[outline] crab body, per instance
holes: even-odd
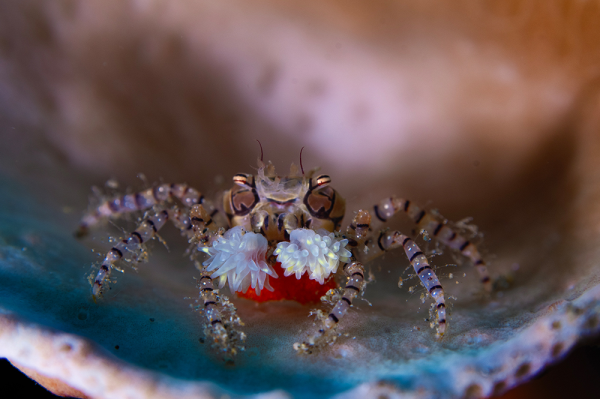
[[[345,201],[334,189],[329,186],[331,179],[326,175],[321,175],[315,178],[310,176],[296,175],[297,169],[292,165],[290,176],[282,177],[275,176],[273,165],[269,164],[260,168],[257,176],[246,174],[235,175],[233,180],[236,186],[226,192],[224,196],[224,209],[230,223],[231,227],[240,226],[249,231],[262,234],[271,242],[278,242],[289,240],[290,232],[299,228],[308,228],[316,231],[322,229],[332,232],[339,227],[345,212]]]
[[[231,358],[243,344],[244,334],[237,330],[242,324],[233,307],[219,292],[227,283],[231,292],[252,299],[295,299],[303,303],[312,302],[337,285],[336,274],[346,278],[346,284],[327,300],[334,303],[328,313],[318,312],[317,329],[293,347],[301,353],[310,353],[323,344],[333,343],[337,339],[339,323],[366,284],[363,263],[393,249],[402,248],[428,294],[435,302],[438,338],[446,332],[446,317],[444,291],[426,256],[412,239],[398,231],[375,227],[402,211],[430,236],[469,259],[479,272],[484,285],[489,291],[490,283],[486,266],[475,245],[442,220],[405,199],[392,197],[383,200],[370,210],[359,210],[348,227],[342,231],[341,224],[345,211],[345,200],[330,186],[331,178],[326,175],[305,174],[292,164],[289,176],[280,177],[271,163],[265,164],[260,160],[257,174],[236,174],[233,178],[234,186],[223,194],[223,209],[217,209],[196,190],[184,184],[161,184],[137,193],[105,199],[84,216],[80,229],[82,233],[102,219],[118,217],[134,211],[146,211],[143,220],[129,236],[120,240],[107,254],[95,276],[91,276],[94,298],[100,298],[118,261],[130,258],[147,241],[153,239],[167,221],[171,221],[194,246],[193,260],[202,253],[210,256],[200,264],[199,290],[206,326],[205,332],[222,353]],[[226,215],[227,225],[214,216],[222,211]]]
[[[220,289],[229,281],[230,290],[250,299],[260,300],[263,288],[274,292],[268,278],[283,278],[277,285],[278,290],[267,299],[292,299],[304,302],[316,302],[332,285],[325,282],[337,270],[340,260],[347,261],[351,253],[344,248],[349,240],[338,239],[335,233],[339,228],[345,209],[345,201],[329,184],[331,180],[326,174],[313,178],[311,173],[307,176],[298,173],[298,169],[293,164],[289,176],[281,177],[276,175],[271,163],[260,165],[257,175],[237,174],[233,179],[235,186],[223,194],[223,207],[231,228],[220,238],[213,242],[213,247],[203,249],[212,257],[204,263],[214,278],[219,278]],[[303,283],[286,278],[293,275]],[[284,273],[277,273],[282,267]],[[306,280],[315,280],[316,284]],[[246,295],[249,286],[251,291]]]

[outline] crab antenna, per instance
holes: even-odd
[[[257,138],[256,140],[259,144],[261,152],[261,156],[260,159],[262,163],[263,160],[263,149],[261,144],[259,140]]]
[[[305,147],[302,147],[300,153],[300,165],[302,173],[304,176],[304,172],[302,164],[302,152],[304,148]]]

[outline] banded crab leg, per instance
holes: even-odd
[[[297,352],[308,354],[318,347],[334,341],[336,337],[334,336],[335,328],[341,319],[343,318],[355,297],[360,293],[365,283],[364,272],[364,267],[361,262],[354,261],[344,264],[343,270],[348,278],[342,298],[335,305],[327,317],[317,322],[319,326],[318,330],[314,333],[310,334],[306,341],[294,344],[294,348]]]
[[[126,238],[121,240],[109,250],[94,280],[92,292],[95,300],[102,294],[106,279],[110,276],[112,270],[118,261],[139,250],[140,245],[154,238],[160,229],[165,225],[167,220],[171,220],[174,224],[179,229],[190,238],[196,237],[198,241],[204,245],[212,243],[212,238],[218,236],[218,231],[216,226],[209,214],[202,205],[196,205],[192,208],[191,215],[192,217],[178,209],[163,210],[143,220],[133,232]],[[193,216],[200,215],[203,219]]]
[[[152,239],[155,235],[165,224],[169,217],[169,212],[165,210],[143,220],[138,226],[127,238],[123,239],[110,249],[102,263],[93,283],[92,293],[94,300],[102,294],[106,279],[109,277],[116,262],[124,258],[130,253],[134,253],[138,250],[140,245]]]
[[[178,199],[187,207],[191,207],[196,204],[205,204],[204,196],[197,190],[185,184],[161,184],[154,187],[136,193],[124,195],[102,202],[99,206],[86,213],[82,219],[76,234],[79,237],[86,235],[90,227],[95,225],[105,218],[115,218],[127,213],[146,210],[158,204],[163,203],[174,197]]]
[[[436,303],[437,321],[438,326],[437,331],[439,337],[443,336],[446,330],[447,323],[446,316],[446,308],[443,288],[437,276],[429,264],[427,258],[416,243],[409,237],[397,231],[388,231],[381,232],[377,241],[377,248],[373,248],[373,252],[385,252],[402,247],[413,268],[429,295],[433,298]]]
[[[198,286],[200,290],[200,298],[203,302],[204,313],[206,320],[205,334],[225,357],[230,359],[236,355],[238,349],[243,349],[243,343],[245,339],[245,334],[234,330],[235,318],[238,324],[242,324],[234,313],[230,316],[230,320],[226,320],[218,305],[223,305],[221,299],[218,294],[218,290],[214,286],[210,271],[202,270]]]
[[[387,251],[402,247],[419,278],[431,297],[436,301],[436,306],[438,325],[438,334],[440,337],[445,333],[446,327],[446,308],[443,289],[435,273],[429,265],[427,258],[417,245],[413,240],[397,231],[391,231],[387,230],[380,233],[376,240],[376,244],[372,244],[368,249],[369,258],[373,258],[378,256]],[[370,213],[364,210],[359,210],[347,230],[347,236],[357,242],[348,244],[354,246],[353,251],[355,256],[361,255],[356,252],[360,246],[368,235],[371,223],[371,217]]]
[[[490,279],[486,264],[475,245],[452,229],[443,222],[438,221],[436,217],[414,204],[410,201],[402,198],[391,197],[382,201],[378,204],[374,206],[374,214],[380,221],[385,222],[397,213],[403,211],[407,214],[409,218],[415,222],[419,228],[426,231],[429,235],[434,237],[443,244],[459,252],[471,261],[479,273],[480,279],[486,291],[490,292],[492,288]]]
[[[189,222],[191,226],[194,239],[200,247],[210,246],[213,242],[220,234],[218,226],[215,222],[212,217],[214,213],[209,213],[203,205],[196,204],[192,208],[189,217]]]
[[[352,247],[357,247],[364,243],[368,237],[370,229],[372,217],[368,211],[360,209],[354,217],[353,220],[346,230],[346,236],[349,240],[348,246]]]

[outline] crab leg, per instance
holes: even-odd
[[[227,330],[223,316],[218,306],[220,300],[214,286],[209,272],[203,271],[199,281],[200,297],[203,301],[204,313],[207,322],[205,332],[210,338],[213,344],[228,356],[235,356],[237,351],[236,347],[236,342],[230,342],[230,335]],[[242,341],[237,344],[243,344],[243,335],[235,334],[240,336]]]
[[[361,209],[357,213],[354,217],[353,220],[346,230],[346,236],[349,240],[349,247],[357,247],[365,242],[368,236],[370,229],[372,217],[369,212]]]
[[[422,209],[408,200],[394,197],[390,197],[382,201],[378,204],[374,206],[374,214],[380,221],[385,222],[397,213],[402,210],[416,223],[419,228],[426,231],[429,235],[434,237],[443,244],[459,252],[470,260],[476,268],[479,274],[482,283],[487,291],[491,291],[491,282],[485,262],[474,244],[457,233],[443,222],[438,221],[432,214]]]
[[[351,305],[353,300],[361,291],[364,285],[364,267],[361,262],[353,261],[344,265],[343,270],[348,278],[342,298],[335,305],[327,317],[320,321],[320,326],[317,332],[310,335],[306,341],[294,344],[294,349],[301,353],[311,353],[313,349],[320,345],[331,342],[336,339],[332,335],[334,328],[344,316]]]
[[[181,231],[182,235],[187,236],[188,240],[194,238],[194,227],[191,221],[189,212],[186,209],[182,209],[178,207],[175,207],[166,211],[169,213],[169,218],[175,227]]]
[[[378,247],[383,251],[387,251],[401,247],[403,248],[409,260],[421,282],[429,294],[435,300],[436,305],[438,328],[438,334],[441,338],[445,332],[446,328],[446,308],[444,296],[444,291],[440,282],[435,273],[429,264],[427,258],[415,242],[411,238],[396,231],[387,231],[381,233],[378,239]]]
[[[193,206],[190,212],[189,221],[191,224],[192,233],[197,243],[201,246],[207,246],[212,245],[212,243],[218,236],[218,227],[212,217],[213,214],[208,212],[203,205],[198,204]]]
[[[165,224],[167,220],[171,220],[176,227],[185,235],[190,239],[195,237],[198,242],[202,247],[212,243],[213,239],[218,236],[218,230],[210,215],[202,205],[194,205],[189,215],[178,208],[162,211],[142,221],[138,226],[127,238],[120,241],[112,248],[108,252],[94,280],[93,287],[93,291],[94,299],[101,296],[103,286],[105,281],[110,275],[115,263],[128,255],[138,250],[140,245],[154,238],[156,234]]]
[[[432,298],[436,301],[436,305],[438,328],[437,332],[440,337],[444,335],[446,328],[446,308],[444,296],[444,291],[440,282],[432,268],[430,266],[426,257],[414,241],[410,238],[401,234],[397,236],[397,242],[402,242],[402,246],[410,262],[422,283]]]
[[[197,190],[185,184],[162,184],[137,193],[124,195],[102,202],[98,207],[88,212],[82,219],[78,230],[76,236],[84,236],[92,225],[93,226],[105,218],[117,217],[127,213],[149,209],[155,205],[166,201],[173,197],[178,199],[187,207],[204,203],[204,196]]]
[[[127,238],[120,241],[109,250],[94,280],[92,292],[95,299],[101,295],[105,280],[109,277],[116,262],[122,259],[130,252],[135,252],[139,247],[139,245],[153,238],[158,231],[164,226],[169,217],[169,213],[165,210],[143,220],[138,226]]]

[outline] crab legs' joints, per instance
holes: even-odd
[[[131,212],[149,210],[154,214],[144,219],[135,230],[109,250],[100,267],[93,281],[92,290],[94,301],[101,296],[107,280],[118,261],[126,259],[136,261],[142,245],[155,237],[159,231],[169,220],[199,249],[210,246],[224,232],[212,218],[216,212],[209,203],[205,202],[200,192],[184,184],[162,184],[150,189],[104,201],[84,217],[79,228],[78,235],[84,235],[88,228],[107,218],[115,218]],[[199,284],[200,294],[207,323],[205,332],[212,342],[226,358],[232,358],[243,343],[246,335],[234,329],[236,324],[242,324],[236,314],[233,305],[218,295],[218,290],[214,289],[211,273],[203,269]],[[173,198],[178,199],[183,206],[173,205],[166,209],[167,202]],[[225,314],[220,309],[226,309]],[[210,212],[205,207],[209,207]]]
[[[317,332],[309,336],[304,343],[294,343],[294,348],[297,352],[310,354],[317,347],[328,342],[335,330],[336,326],[346,313],[348,309],[352,304],[353,299],[360,293],[365,283],[364,272],[364,267],[361,262],[354,261],[344,264],[343,270],[348,278],[342,297],[336,304],[326,318],[318,322],[320,326]]]
[[[402,247],[406,254],[417,275],[429,294],[436,302],[438,330],[438,336],[442,337],[446,329],[446,308],[443,289],[434,271],[430,266],[426,256],[413,240],[397,231],[384,230],[379,233],[374,243],[370,244],[368,253],[370,258],[376,257],[388,251]],[[364,210],[359,210],[347,230],[347,235],[354,239],[357,247],[363,243],[368,236],[371,223],[371,214]],[[355,257],[362,254],[355,253]]]
[[[199,284],[200,292],[200,296],[203,301],[204,310],[208,323],[208,327],[211,331],[211,336],[220,341],[226,341],[227,335],[224,328],[221,313],[217,307],[217,298],[210,273],[202,273]]]
[[[129,194],[105,201],[86,215],[83,218],[77,235],[83,235],[89,227],[94,225],[104,218],[117,217],[127,213],[149,209],[157,205],[164,204],[173,197],[179,199],[184,206],[184,210],[176,206],[171,209],[165,209],[157,212],[153,215],[144,219],[132,233],[109,250],[93,282],[92,292],[95,301],[102,294],[105,282],[117,262],[139,251],[141,245],[155,237],[156,233],[164,226],[167,220],[171,220],[178,229],[189,239],[193,239],[201,245],[206,245],[210,241],[209,237],[217,235],[217,226],[213,221],[210,213],[200,204],[204,202],[204,198],[199,191],[184,184],[162,184],[134,194]],[[191,207],[191,211],[187,210]]]
[[[235,314],[235,309],[230,306],[229,310],[230,316],[228,321],[220,310],[221,305],[223,305],[222,301],[218,294],[218,290],[213,286],[212,272],[208,272],[203,270],[199,281],[200,297],[203,303],[204,314],[206,318],[206,324],[205,333],[215,347],[230,361],[237,353],[237,349],[243,349],[243,343],[245,339],[245,334],[236,330],[234,324],[243,324]]]
[[[102,294],[105,281],[110,275],[115,263],[125,257],[130,253],[134,253],[138,250],[140,245],[153,238],[158,231],[164,226],[169,217],[168,211],[164,210],[142,221],[136,229],[127,238],[120,241],[113,247],[108,252],[94,280],[92,290],[94,301]]]
[[[380,233],[378,237],[376,247],[373,248],[371,252],[384,252],[399,248],[403,248],[405,253],[421,282],[429,294],[436,301],[437,319],[438,326],[437,331],[439,337],[443,336],[446,330],[446,308],[444,296],[444,291],[440,282],[430,265],[425,255],[418,246],[411,238],[396,231],[391,231],[387,230]]]
[[[196,204],[204,204],[204,196],[197,190],[185,184],[162,184],[137,193],[129,194],[103,201],[100,205],[89,212],[83,217],[76,235],[79,237],[86,235],[89,228],[95,225],[103,219],[119,217],[127,213],[146,210],[158,204],[164,203],[173,197],[179,199],[185,207],[191,207]]]
[[[207,211],[203,205],[196,205],[192,206],[189,216],[189,219],[186,218],[186,223],[188,220],[191,224],[194,240],[201,247],[212,245],[212,243],[218,236],[222,235],[217,225],[212,218],[212,214]],[[183,231],[189,231],[189,228],[185,225],[177,226]]]
[[[487,292],[491,291],[491,282],[485,261],[479,253],[475,245],[465,238],[455,232],[452,228],[441,222],[428,212],[413,204],[408,200],[394,197],[389,197],[373,207],[375,215],[380,221],[385,222],[397,213],[402,210],[417,224],[419,228],[426,231],[429,235],[434,237],[443,244],[459,252],[466,257],[469,258],[478,271],[481,281]]]
[[[112,248],[108,252],[94,280],[92,292],[95,301],[102,294],[106,279],[110,276],[111,272],[114,267],[116,262],[138,252],[142,244],[154,238],[157,233],[165,224],[167,220],[171,220],[177,228],[181,230],[184,235],[196,242],[201,246],[205,246],[209,244],[220,234],[216,224],[203,206],[198,204],[193,206],[189,215],[181,211],[180,209],[166,210],[161,211],[143,220],[133,232],[126,238],[121,240]]]
[[[330,342],[336,338],[332,337],[336,326],[346,313],[356,296],[361,292],[365,285],[364,267],[362,263],[354,260],[343,265],[343,271],[348,279],[341,298],[337,302],[327,317],[319,321],[320,327],[316,333],[309,335],[306,341],[294,344],[294,349],[300,353],[310,353],[316,348],[324,343]],[[351,223],[346,230],[346,236],[349,241],[348,244],[353,250],[364,243],[368,236],[371,220],[371,216],[369,212],[363,210],[359,210]]]
[[[422,283],[436,303],[437,319],[438,328],[437,332],[439,337],[443,336],[446,330],[446,308],[443,288],[424,254],[413,240],[397,231],[388,231],[380,232],[376,241],[377,245],[369,250],[370,258],[379,255],[387,251],[402,247],[405,251],[406,255]],[[317,332],[310,335],[306,341],[294,344],[294,348],[301,353],[311,353],[316,347],[336,339],[331,336],[336,326],[352,304],[353,299],[359,294],[365,285],[364,270],[362,263],[355,261],[343,265],[343,271],[348,277],[342,298],[337,302],[328,316],[320,321],[320,326]],[[346,235],[350,241],[349,245],[353,247],[354,256],[361,255],[355,252],[362,246],[369,234],[371,221],[371,214],[364,210],[359,210],[351,223],[347,228]]]

